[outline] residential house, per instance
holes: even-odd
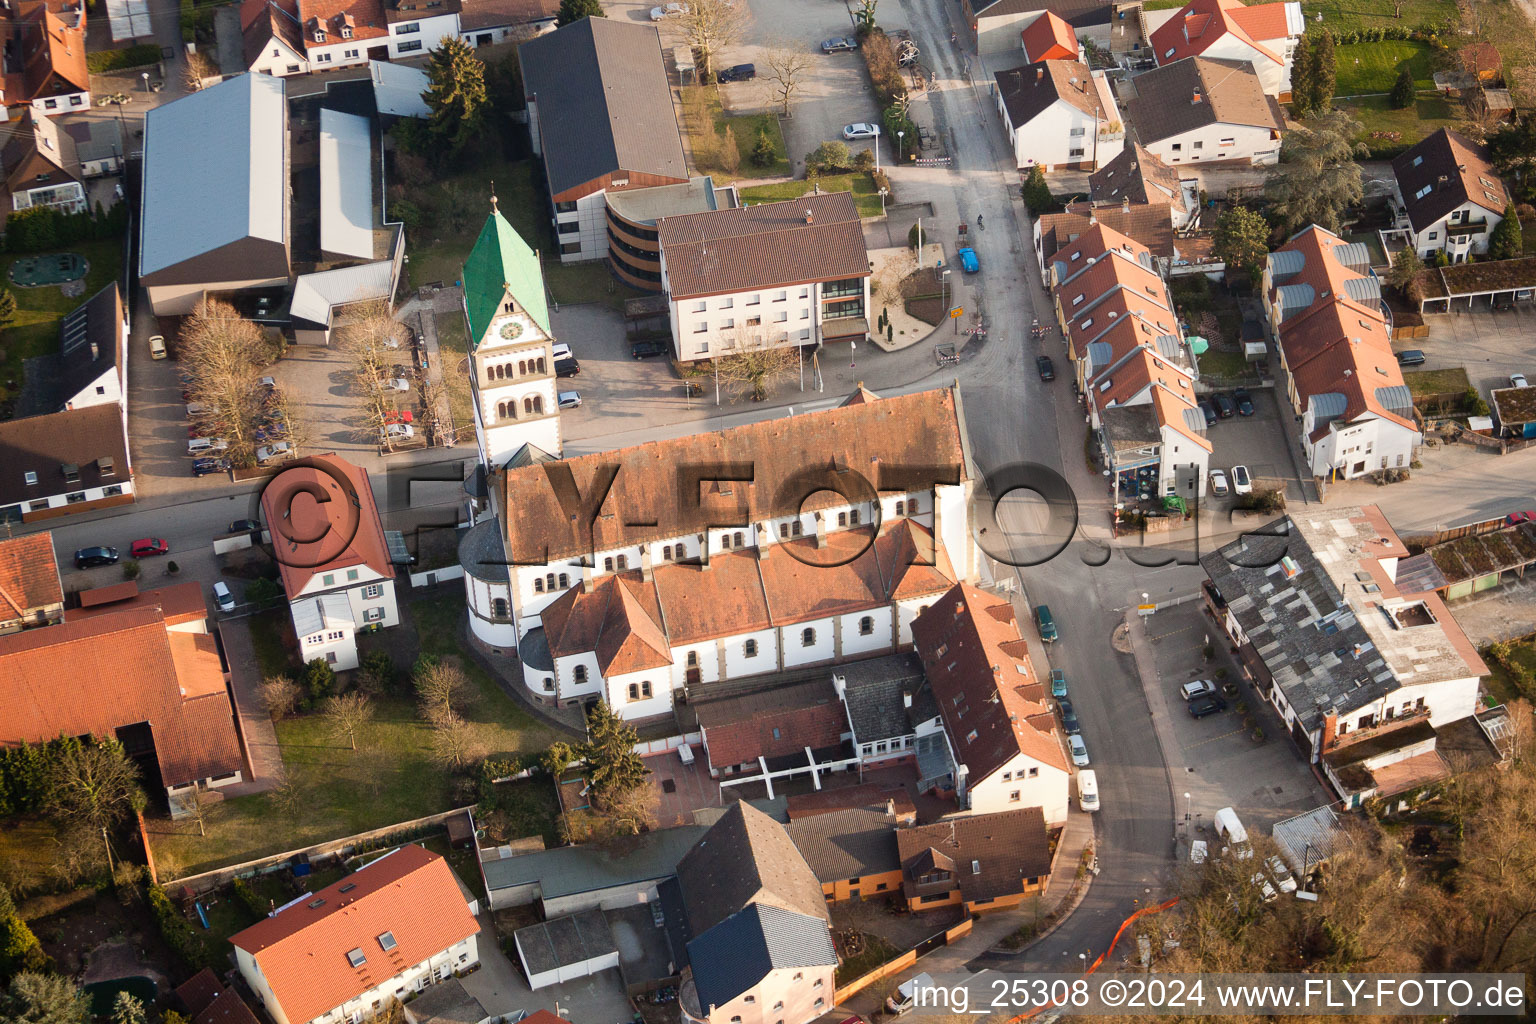
[[[1179,259],[1182,240],[1175,238],[1168,211],[1157,203],[1135,204],[1123,202],[1103,204],[1073,203],[1063,213],[1045,214],[1035,219],[1033,238],[1036,257],[1044,280],[1057,254],[1099,224],[1125,235],[1150,251],[1162,273],[1168,273],[1175,260]]]
[[[869,281],[871,272],[861,221],[850,192],[843,192],[690,215],[663,217],[658,223],[662,288],[666,292],[675,353],[679,360],[713,359],[734,349],[787,346],[816,347],[826,343],[866,341],[869,331]]]
[[[679,864],[676,872],[691,939],[685,944],[690,963],[680,987],[679,1002],[685,1024],[807,1024],[833,1008],[837,959],[822,887],[782,825],[744,801],[734,802]]]
[[[5,212],[29,209],[35,206],[48,206],[69,214],[82,212],[89,207],[82,170],[75,149],[74,139],[55,118],[37,116],[28,110],[22,116],[0,153],[5,173],[5,184],[11,200]]]
[[[69,116],[58,119],[60,124],[73,141],[81,175],[86,178],[117,174],[121,169],[125,155],[121,124],[117,119]]]
[[[1019,51],[1022,37],[1036,21],[1049,13],[1068,23],[1077,39],[1090,39],[1108,49],[1111,25],[1118,12],[1108,0],[961,0],[961,10],[980,55]]]
[[[231,937],[239,972],[276,1024],[356,1024],[377,1013],[387,1000],[407,998],[478,964],[478,921],[463,888],[445,859],[416,845],[404,845],[315,893],[298,898],[263,920]]]
[[[134,502],[135,493],[126,428],[126,388],[128,326],[116,283],[107,286],[61,319],[59,350],[25,360],[25,384],[15,406],[15,418],[0,422],[0,461],[7,469],[0,477],[0,520],[25,522]]]
[[[1281,716],[1298,751],[1321,768],[1343,798],[1355,805],[1369,796],[1361,778],[1430,751],[1435,734],[1477,712],[1479,681],[1489,671],[1437,593],[1400,589],[1408,580],[1400,568],[1409,553],[1377,506],[1341,507],[1291,512],[1281,530],[1248,535],[1200,559],[1209,578],[1202,589],[1207,609],[1238,650],[1245,675]],[[1348,754],[1342,750],[1362,740],[1371,744]]]
[[[558,0],[462,0],[459,18],[461,39],[475,47],[519,40],[528,36],[541,35],[555,30],[559,11]]]
[[[206,293],[288,285],[290,273],[288,194],[289,162],[288,111],[282,79],[262,74],[242,75],[150,110],[145,117],[142,203],[140,221],[139,275],[157,317],[190,313]]]
[[[901,829],[895,833],[900,860],[903,892],[910,911],[925,910],[960,904],[972,915],[1015,907],[1030,895],[1043,894],[1048,884],[1052,863],[1048,831],[1039,806],[945,819],[931,824]]]
[[[501,467],[526,448],[559,457],[562,445],[553,351],[554,341],[539,258],[500,214],[493,196],[492,209],[464,266],[462,296],[470,346],[469,370],[476,434],[482,461],[487,467]]]
[[[1079,62],[1083,57],[1083,48],[1071,25],[1054,12],[1049,10],[1029,24],[1021,33],[1023,51],[1027,63],[1032,65],[1049,60],[1055,60]]]
[[[793,820],[784,828],[821,885],[824,896],[828,903],[890,895],[901,891],[903,882],[896,830],[900,823],[888,805],[837,810]]]
[[[847,711],[851,742],[864,768],[889,767],[908,762],[916,763],[919,741],[942,731],[938,706],[923,675],[921,662],[911,651],[896,655],[853,662],[840,667],[831,678]]]
[[[1118,156],[1089,176],[1090,200],[1095,207],[1118,205],[1139,208],[1147,206],[1160,210],[1166,209],[1173,229],[1177,231],[1193,226],[1200,214],[1199,183],[1197,178],[1180,179],[1179,173],[1137,142],[1124,147]],[[1122,233],[1133,234],[1121,228]]]
[[[1150,250],[1103,224],[1097,224],[1054,256],[1047,278],[1080,391],[1087,396],[1089,425],[1100,432],[1116,500],[1123,495],[1152,499],[1176,493],[1203,494],[1212,447],[1194,387],[1195,360],[1181,332],[1168,290]]]
[[[951,758],[953,785],[960,808],[971,815],[1027,807],[1040,807],[1046,821],[1056,825],[1066,820],[1070,771],[1045,690],[1034,669],[1009,601],[961,582],[928,608],[912,623],[915,646],[940,709]]]
[[[1076,59],[1057,60],[1052,59],[994,74],[996,100],[1017,166],[1021,171],[1038,163],[1046,171],[1064,169],[1095,170],[1119,154],[1124,144],[1125,131],[1107,79],[1102,71],[1094,71]]]
[[[240,9],[244,63],[251,72],[279,77],[423,55],[436,47],[442,39],[460,36],[459,0],[244,0]]]
[[[1393,160],[1395,184],[1394,226],[1383,234],[1389,239],[1414,248],[1426,261],[1433,261],[1441,250],[1453,264],[1466,262],[1469,255],[1486,253],[1490,234],[1503,217],[1510,194],[1492,167],[1487,148],[1448,129],[1440,129]]]
[[[1370,267],[1370,255],[1364,243],[1350,243],[1314,225],[1300,231],[1267,258],[1263,279],[1264,311],[1276,335],[1293,411],[1301,418],[1301,440],[1310,471],[1315,477],[1354,478],[1370,472],[1408,466],[1423,438],[1413,416],[1412,399],[1395,357],[1380,282]]]
[[[1265,94],[1287,103],[1290,99],[1293,56],[1300,37],[1307,31],[1301,3],[1289,0],[1245,6],[1242,0],[1191,0],[1150,33],[1150,43],[1159,66],[1165,66],[1195,55],[1250,63]]]
[[[81,0],[14,0],[0,9],[0,41],[6,57],[0,80],[0,100],[12,120],[28,110],[36,117],[47,117],[78,110],[89,110],[92,104],[86,57],[86,4]]]
[[[572,526],[541,462],[515,465],[495,473],[489,489],[501,535],[473,544],[474,560],[465,565],[472,631],[486,645],[517,645],[528,695],[545,703],[576,704],[602,698],[627,719],[668,713],[676,690],[885,654],[909,644],[913,616],[958,580],[976,580],[980,569],[969,523],[972,480],[958,392],[940,389],[884,398],[861,389],[839,407],[564,460],[582,495],[616,481],[588,526]],[[804,478],[807,457],[819,464],[871,468],[919,464],[942,466],[941,482],[876,475],[867,493],[849,477],[823,488]],[[677,467],[716,463],[722,445],[753,472],[751,480],[701,482],[699,501],[678,499]]]
[[[849,731],[845,710],[830,680],[818,679],[717,699],[693,697],[689,706],[697,718],[711,776],[722,779],[722,788],[762,781],[771,799],[774,794],[774,780],[809,774],[818,789],[824,772],[844,771],[860,761],[847,742]]]
[[[193,1024],[258,1024],[258,1020],[238,993],[220,983],[216,975],[209,968],[204,968],[187,981],[176,987],[175,992],[185,1009],[187,1019]]]
[[[689,176],[657,27],[605,18],[585,18],[519,45],[533,154],[543,161],[561,262],[590,261],[608,257],[613,247],[606,197],[615,191],[688,183]]]
[[[1193,163],[1232,162],[1255,166],[1278,163],[1284,116],[1274,96],[1267,95],[1250,62],[1195,56],[1176,61],[1126,81],[1124,94],[1126,115],[1142,146],[1170,165]]]
[[[64,601],[61,579],[55,558],[51,532],[43,532],[0,540],[0,634],[8,634],[35,627],[55,625],[63,621]]]
[[[86,613],[66,612],[63,622],[0,636],[0,746],[45,742],[63,735],[117,738],[142,771],[147,791],[165,793],[173,818],[189,814],[193,789],[215,789],[241,781],[244,764],[223,662],[213,636],[170,626],[160,604],[148,600]],[[35,574],[53,570],[52,552],[37,551],[32,556],[47,563],[30,569]]]
[[[291,463],[262,490],[262,514],[279,555],[280,575],[303,662],[320,659],[339,671],[358,667],[356,633],[395,626],[400,622],[394,586],[395,571],[366,470],[330,453]]]

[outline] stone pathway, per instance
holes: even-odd
[[[262,706],[259,695],[260,673],[250,634],[250,619],[242,617],[219,622],[218,628],[231,673],[231,688],[246,748],[248,771],[244,781],[217,791],[226,796],[237,796],[267,791],[275,787],[284,776],[283,761],[272,720]]]

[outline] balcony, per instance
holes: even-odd
[[[1486,217],[1477,219],[1447,224],[1446,231],[1448,238],[1464,237],[1484,233],[1490,229]]]

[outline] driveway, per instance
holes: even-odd
[[[1425,316],[1430,331],[1429,338],[1406,339],[1393,346],[1398,349],[1421,349],[1426,357],[1425,370],[1449,367],[1465,367],[1471,383],[1486,400],[1491,389],[1508,387],[1510,375],[1515,373],[1536,374],[1536,304],[1520,303],[1512,310],[1493,311],[1483,302],[1470,310]]]
[[[1220,420],[1206,432],[1213,445],[1209,468],[1223,470],[1231,487],[1232,466],[1245,465],[1253,479],[1255,490],[1278,489],[1284,492],[1289,502],[1300,503],[1303,499],[1300,482],[1290,452],[1290,436],[1295,430],[1293,418],[1284,412],[1284,399],[1271,389],[1255,388],[1250,390],[1255,410],[1254,416]],[[1208,493],[1203,503],[1206,507],[1224,511],[1231,507],[1236,497],[1235,493],[1222,500]]]
[[[667,357],[633,358],[621,314],[600,303],[569,305],[551,311],[551,326],[558,342],[568,345],[582,367],[578,376],[557,380],[559,391],[576,390],[582,397],[582,406],[561,413],[562,432],[567,442],[642,429],[665,423],[703,403],[701,398],[688,399],[683,382],[673,374]]]
[[[520,968],[504,954],[489,911],[484,911],[478,916],[481,926],[478,941],[481,969],[461,979],[465,990],[477,999],[492,1017],[508,1015],[519,1009],[530,1011],[545,1009],[582,1024],[607,1024],[630,1021],[634,1011],[627,998],[619,969],[609,969],[592,976],[546,987],[535,992],[530,990]]]

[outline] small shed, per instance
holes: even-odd
[[[1536,388],[1526,387],[1512,387],[1492,390],[1490,398],[1494,420],[1498,427],[1506,436],[1514,438],[1536,438]]]
[[[445,824],[451,847],[456,848],[473,848],[475,841],[476,828],[470,811],[466,809],[450,817]]]
[[[590,910],[519,929],[513,934],[516,948],[531,989],[535,990],[619,967],[619,954],[606,919],[601,911]]]

